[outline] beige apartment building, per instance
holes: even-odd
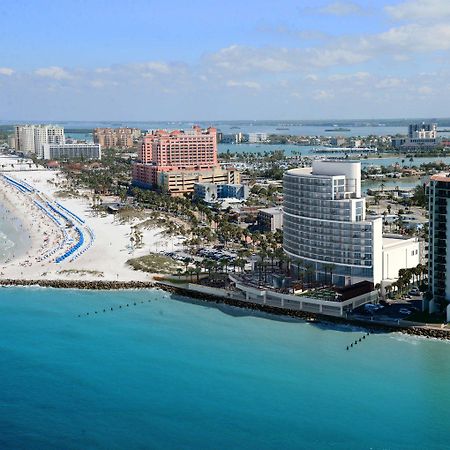
[[[234,169],[223,169],[219,166],[208,169],[194,170],[175,170],[164,172],[159,172],[157,175],[157,184],[161,190],[175,196],[193,192],[195,184],[201,183],[226,184],[231,184],[235,185],[240,183],[240,175],[238,171]]]
[[[136,140],[141,136],[141,130],[134,128],[95,128],[93,132],[94,143],[100,144],[104,148],[110,148],[114,147],[125,148],[130,148],[134,145]]]

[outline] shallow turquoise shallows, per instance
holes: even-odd
[[[371,335],[347,352],[346,346],[363,336],[363,330],[318,326],[298,321],[284,321],[229,307],[219,307],[171,298],[168,294],[157,291],[87,292],[71,290],[0,288],[0,449],[43,449],[419,449],[449,448],[450,438],[450,344],[393,334]]]

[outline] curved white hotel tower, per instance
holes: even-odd
[[[313,167],[288,170],[284,176],[284,250],[292,258],[292,262],[300,271],[309,269],[314,275],[315,280],[329,282],[332,276],[332,284],[343,286],[352,284],[365,280],[371,281],[375,284],[381,282],[383,276],[382,262],[383,254],[382,217],[366,220],[365,205],[365,198],[361,197],[361,165],[359,161],[343,160],[339,161],[329,160],[313,161]]]

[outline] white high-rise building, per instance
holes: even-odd
[[[251,143],[261,143],[266,142],[268,138],[268,134],[266,133],[260,132],[256,132],[254,133],[249,133],[248,138],[248,142]]]
[[[283,185],[284,197],[284,213],[283,217],[284,237],[283,246],[298,274],[308,272],[315,281],[343,286],[354,284],[362,281],[389,284],[398,279],[398,269],[414,267],[420,262],[419,243],[417,239],[405,239],[400,236],[391,236],[383,238],[383,217],[366,218],[366,200],[361,195],[361,165],[360,161],[340,160],[322,160],[313,162],[312,168],[302,168],[289,170],[285,173]]]
[[[48,142],[48,136],[47,127],[45,126],[35,126],[34,131],[34,144],[35,148],[34,153],[39,157],[41,157],[42,153],[42,146]]]
[[[20,152],[27,153],[35,153],[34,129],[34,125],[25,125],[21,126],[15,126],[15,149]]]
[[[46,125],[44,126],[35,126],[35,152],[39,158],[43,157],[44,148],[44,144],[65,144],[65,139],[64,128],[52,125]]]
[[[64,144],[65,142],[64,128],[52,125],[24,125],[22,126],[16,126],[15,136],[16,140],[15,145],[16,150],[25,153],[33,153],[42,158],[43,146],[45,144]]]

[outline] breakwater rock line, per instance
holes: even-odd
[[[360,327],[371,332],[383,332],[392,333],[399,332],[410,335],[443,340],[450,340],[450,330],[433,328],[422,326],[413,325],[409,326],[401,325],[391,325],[369,321],[357,320],[341,317],[324,315],[303,311],[299,311],[277,308],[272,306],[249,302],[203,293],[180,287],[158,282],[155,282],[155,287],[170,293],[198,299],[219,304],[225,304],[241,308],[254,310],[275,315],[296,318],[306,321],[327,324],[350,325]]]
[[[0,279],[0,286],[35,286],[65,289],[105,290],[136,289],[145,289],[154,288],[155,286],[154,282],[138,281],[119,281],[97,280],[87,281],[89,280],[37,280],[15,279]]]

